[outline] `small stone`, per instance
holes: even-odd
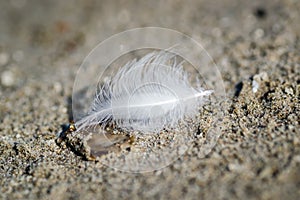
[[[252,83],[252,89],[253,93],[256,93],[258,91],[259,87],[259,83],[257,81],[253,80]]]
[[[286,87],[285,90],[286,93],[290,95],[293,95],[293,89],[289,87]]]
[[[296,156],[294,158],[295,161],[300,163],[300,155]]]
[[[258,90],[261,84],[261,83],[269,81],[269,78],[267,73],[266,72],[262,72],[253,76],[252,87],[253,94],[254,92],[255,94]]]
[[[264,30],[262,29],[256,29],[254,33],[254,35],[255,39],[259,39],[263,37],[264,35]]]
[[[62,113],[67,113],[68,109],[65,107],[63,108],[62,109]]]
[[[55,82],[53,85],[53,87],[55,91],[55,92],[59,93],[62,92],[62,86],[59,82]]]
[[[4,71],[3,73],[2,71],[1,78],[1,83],[3,86],[10,87],[14,85],[15,83],[15,74],[11,71]]]

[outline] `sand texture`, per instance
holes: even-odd
[[[139,1],[76,1],[0,0],[0,27],[0,199],[287,199],[300,199],[300,193],[300,43],[300,0],[241,1],[237,0]],[[221,112],[222,116],[221,134],[211,150],[205,153],[203,135],[197,133],[204,133],[214,114],[210,104],[188,126],[195,136],[181,156],[169,165],[159,170],[145,173],[133,173],[121,171],[105,165],[103,162],[113,163],[118,155],[123,152],[142,151],[135,147],[139,144],[154,144],[157,149],[167,144],[168,138],[187,133],[184,128],[167,136],[167,130],[161,137],[149,138],[138,138],[114,127],[109,127],[115,144],[98,149],[93,153],[101,156],[95,160],[91,156],[84,140],[73,134],[67,135],[59,145],[57,141],[57,134],[72,116],[70,106],[72,98],[72,89],[78,68],[90,51],[100,42],[114,34],[128,29],[148,26],[155,26],[173,29],[191,36],[203,45],[219,68],[227,95],[227,99]]]

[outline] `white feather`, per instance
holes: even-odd
[[[212,90],[205,90],[199,86],[196,88],[192,87],[188,79],[188,74],[183,70],[182,63],[177,63],[176,55],[163,51],[158,52],[153,52],[148,54],[137,61],[136,59],[128,63],[118,71],[116,75],[108,80],[97,93],[90,112],[80,120],[75,123],[76,128],[79,131],[85,128],[99,124],[104,125],[112,121],[118,126],[123,129],[140,131],[144,133],[149,132],[157,132],[166,127],[174,127],[178,122],[186,117],[192,117],[197,114],[198,108],[203,102],[204,98],[212,93]]]

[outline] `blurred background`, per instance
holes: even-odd
[[[230,0],[192,0],[182,1],[174,0],[152,1],[140,1],[136,0],[128,1],[123,0],[119,1],[104,0],[98,1],[94,0],[78,1],[73,0],[65,1],[56,0],[50,1],[28,0],[0,0],[0,73],[2,73],[2,85],[6,86],[22,84],[23,79],[31,78],[46,81],[60,80],[76,71],[85,57],[98,43],[115,34],[133,28],[153,26],[173,29],[189,35],[200,42],[214,59],[221,55],[236,41],[254,38],[260,38],[281,32],[285,32],[285,39],[293,41],[297,34],[299,35],[299,13],[300,8],[298,0],[258,0],[252,1]],[[217,64],[222,68],[222,63]]]

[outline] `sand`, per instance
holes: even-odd
[[[298,199],[300,195],[300,131],[299,118],[300,66],[299,15],[300,3],[292,0],[253,2],[229,0],[205,1],[121,1],[83,1],[79,3],[63,1],[53,1],[46,3],[35,0],[31,0],[0,1],[0,4],[0,45],[0,199],[7,199],[255,199]],[[221,134],[211,150],[203,154],[203,138],[194,130],[195,137],[186,150],[168,166],[146,173],[133,173],[121,171],[106,165],[102,161],[113,162],[120,153],[140,150],[134,149],[135,143],[125,140],[119,140],[115,145],[101,149],[102,157],[94,160],[87,155],[91,152],[84,145],[84,141],[75,135],[68,135],[59,146],[56,141],[58,133],[62,130],[61,125],[68,123],[71,115],[70,104],[72,89],[77,70],[84,59],[95,45],[114,34],[128,29],[147,26],[155,26],[173,29],[184,33],[200,41],[218,66],[226,89],[227,99],[222,114]],[[205,126],[213,114],[209,112],[204,112],[188,124],[193,128],[201,127],[200,133],[206,131]],[[158,137],[145,143],[158,142]]]

